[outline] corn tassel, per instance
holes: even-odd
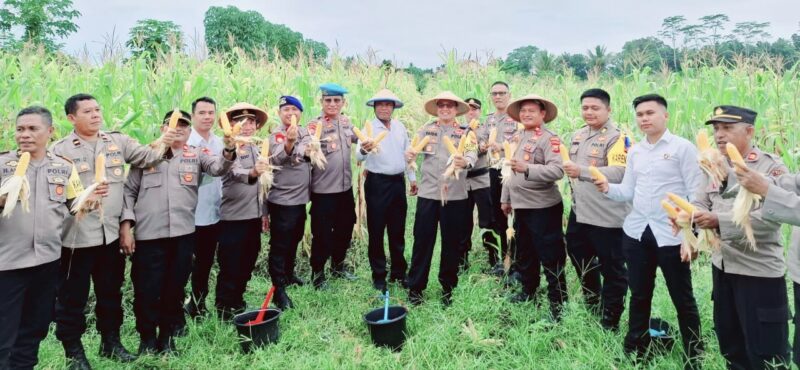
[[[106,181],[106,160],[105,155],[101,153],[95,158],[95,176],[94,183],[90,186],[84,189],[76,198],[73,203],[70,211],[76,215],[76,220],[80,220],[87,214],[95,210],[99,210],[102,215],[102,197],[98,196],[94,194],[98,186],[102,183]]]
[[[745,234],[747,240],[752,249],[756,250],[756,242],[753,231],[750,216],[750,212],[761,200],[761,196],[753,193],[741,186],[734,201],[732,213],[732,220],[734,224],[742,228]],[[741,167],[747,167],[742,156],[734,145],[730,143],[726,143],[726,149],[728,156],[732,162]]]
[[[322,152],[321,145],[321,140],[323,128],[321,122],[317,122],[315,128],[313,135],[311,135],[311,139],[308,146],[309,150],[308,154],[311,164],[319,169],[324,170],[327,163],[327,159]]]
[[[0,197],[7,196],[2,214],[3,217],[9,218],[16,206],[18,199],[21,205],[24,212],[30,212],[29,202],[30,194],[30,185],[26,174],[30,161],[30,152],[23,152],[20,156],[13,175],[11,177],[4,179],[0,188]]]

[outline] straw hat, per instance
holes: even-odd
[[[378,92],[369,100],[366,103],[367,106],[374,107],[375,102],[390,102],[394,103],[394,109],[400,108],[404,106],[404,104],[394,93],[387,89],[383,89]]]
[[[256,129],[262,128],[266,122],[268,118],[267,112],[251,104],[243,102],[238,102],[226,111],[226,114],[233,125],[238,120],[244,117],[252,117],[256,122]]]
[[[519,123],[520,119],[519,113],[523,102],[530,101],[541,101],[545,106],[546,114],[544,118],[544,123],[549,123],[557,117],[558,110],[555,104],[549,100],[535,94],[529,94],[513,101],[507,106],[507,115]]]
[[[438,115],[437,108],[437,104],[439,100],[447,100],[455,102],[457,105],[457,116],[461,116],[469,111],[469,106],[460,98],[453,93],[449,91],[444,91],[433,98],[427,101],[424,105],[425,111],[431,115],[436,116]]]

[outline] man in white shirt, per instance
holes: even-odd
[[[668,218],[659,203],[670,192],[691,200],[701,181],[701,171],[697,162],[697,150],[691,142],[670,133],[665,126],[669,116],[666,99],[658,95],[651,94],[638,97],[633,102],[638,126],[647,138],[632,147],[628,154],[625,174],[620,184],[610,184],[605,180],[595,180],[598,189],[612,199],[621,202],[633,201],[633,208],[624,221],[623,251],[626,259],[631,296],[629,304],[629,329],[624,342],[624,351],[642,356],[646,351],[650,343],[649,325],[656,274],[656,268],[660,267],[677,313],[685,353],[689,359],[688,366],[693,369],[702,350],[699,313],[693,293],[689,263],[681,262],[681,238],[673,234]]]
[[[196,235],[196,240],[191,280],[192,289],[189,303],[185,307],[186,312],[193,318],[203,315],[206,311],[205,300],[208,294],[209,277],[216,253],[219,234],[218,223],[220,219],[221,189],[221,178],[208,175],[203,172],[198,192],[198,202],[195,215]],[[217,114],[215,101],[208,97],[201,97],[192,102],[192,130],[187,144],[208,150],[211,154],[221,156],[224,145],[221,138],[215,135],[212,130]]]

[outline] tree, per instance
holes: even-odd
[[[503,70],[511,73],[520,74],[530,74],[533,68],[536,56],[539,52],[539,48],[529,45],[528,46],[520,47],[513,50],[508,54],[502,65]]]
[[[538,77],[542,77],[555,75],[558,71],[558,67],[555,56],[546,51],[538,52],[534,63],[533,70],[533,74]]]
[[[607,68],[610,56],[607,51],[606,47],[601,45],[597,45],[593,50],[587,50],[587,54],[588,62],[589,67],[597,73],[603,72]]]
[[[715,47],[719,44],[719,42],[722,37],[720,31],[724,29],[724,25],[730,21],[729,17],[724,14],[714,14],[702,17],[698,20],[702,21],[702,27],[706,28],[706,29],[711,31],[710,34],[706,32],[709,36],[712,42]]]
[[[571,70],[575,76],[585,80],[588,76],[589,67],[588,64],[588,60],[586,56],[582,54],[571,54],[566,52],[560,55],[557,60],[557,64],[563,65],[563,68]]]
[[[312,54],[313,58],[319,61],[325,60],[327,58],[329,51],[327,45],[321,42],[310,39],[306,39],[304,42],[304,50],[309,53]]]
[[[669,41],[674,53],[673,58],[675,60],[677,60],[677,39],[682,34],[680,30],[684,27],[686,19],[682,16],[671,16],[666,18],[662,22],[662,29],[658,33],[658,35],[665,39]]]
[[[683,42],[685,47],[691,45],[698,49],[705,40],[704,36],[705,32],[702,25],[688,25],[681,28],[680,31],[684,38]]]
[[[72,0],[4,0],[3,6],[0,10],[0,37],[4,43],[4,47],[16,45],[20,43],[28,42],[44,46],[46,51],[53,52],[63,46],[55,41],[64,38],[70,34],[77,31],[78,26],[72,21],[82,14],[73,8]],[[22,37],[18,40],[14,36],[14,30],[17,26],[23,29]]]
[[[156,59],[159,55],[165,54],[172,50],[182,50],[184,45],[184,39],[183,34],[179,26],[171,21],[161,21],[153,19],[146,19],[137,21],[136,25],[129,30],[129,39],[126,43],[126,46],[131,49],[131,52],[134,57],[144,56],[152,60]]]
[[[766,39],[770,37],[770,34],[765,30],[770,26],[770,22],[756,22],[751,21],[745,22],[736,23],[735,27],[733,30],[733,35],[747,45],[752,45],[756,41]]]
[[[661,67],[662,63],[666,63],[671,69],[676,70],[675,62],[670,60],[673,54],[673,50],[661,40],[655,37],[648,37],[629,41],[625,43],[619,56],[622,61],[623,69],[640,69],[648,67],[652,70],[657,70]]]

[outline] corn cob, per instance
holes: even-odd
[[[677,219],[678,215],[678,210],[671,204],[666,200],[662,200],[661,202],[661,206],[663,207],[669,218],[673,219]]]
[[[227,116],[226,112],[221,112],[220,117],[220,124],[223,130],[223,134],[228,137],[232,137],[232,128],[229,120]]]
[[[500,162],[501,178],[501,183],[505,184],[509,183],[513,175],[513,169],[511,164],[513,157],[514,148],[512,146],[508,141],[504,141],[503,144],[504,155],[504,159]]]
[[[97,188],[101,183],[106,181],[106,160],[105,155],[101,153],[95,159],[95,174],[94,183],[90,186],[84,189],[76,198],[73,202],[71,209],[72,212],[76,214],[76,220],[80,221],[88,213],[96,209],[100,210],[102,213],[102,197],[97,196],[94,194]]]
[[[428,144],[430,140],[430,136],[424,136],[412,149],[416,152],[422,151]]]
[[[696,208],[688,201],[684,198],[677,195],[673,193],[668,192],[667,195],[670,201],[671,201],[676,205],[682,210],[691,215],[696,211]]]
[[[279,167],[270,165],[269,152],[270,146],[269,137],[264,139],[263,138],[259,160],[265,162],[267,167],[266,171],[259,175],[259,188],[258,197],[259,203],[263,203],[266,198],[274,180],[273,171],[279,169]]]
[[[562,160],[564,164],[571,162],[571,161],[568,150],[564,144],[559,144],[559,150]]]
[[[505,160],[510,161],[513,157],[513,152],[512,152],[510,143],[507,141],[506,140],[503,144],[504,153],[505,157]]]
[[[106,165],[105,166],[106,160],[105,155],[101,153],[97,157],[95,161],[95,182],[99,183],[105,181],[106,179],[105,175]]]
[[[449,136],[444,136],[443,141],[444,142],[449,154],[452,155],[456,155],[457,153],[457,149],[453,143]]]
[[[479,123],[477,119],[472,119],[469,125],[470,129],[474,131],[475,130],[478,128]]]
[[[371,121],[367,120],[365,123],[365,127],[366,135],[368,138],[372,138],[373,136],[373,130],[372,126]]]
[[[466,143],[468,139],[468,135],[462,135],[462,136],[459,141],[459,145],[458,146],[457,151],[459,155],[463,154],[466,148]]]
[[[290,119],[290,127],[296,127],[297,125],[297,117],[296,115],[292,115]]]
[[[711,149],[711,145],[710,144],[708,135],[706,131],[707,130],[699,130],[696,136],[696,142],[698,149],[700,152]]]
[[[607,179],[605,175],[601,173],[597,167],[593,166],[589,166],[588,169],[592,178],[597,181],[606,181]]]
[[[378,134],[378,135],[375,139],[375,143],[376,145],[380,143],[388,134],[388,131],[382,131],[382,132]]]
[[[411,142],[410,147],[412,148],[416,147],[417,144],[419,140],[419,136],[415,134]]]
[[[367,141],[368,139],[368,137],[364,135],[364,134],[358,127],[354,126],[353,127],[353,131],[358,138],[362,143]]]
[[[3,211],[2,216],[8,218],[15,208],[18,200],[20,201],[22,208],[24,212],[30,212],[29,204],[30,188],[26,173],[30,162],[30,152],[23,152],[20,156],[13,175],[11,177],[4,179],[0,188],[0,196],[6,195],[7,196]]]
[[[179,120],[181,117],[181,113],[179,109],[175,108],[173,111],[169,121],[168,127],[171,129],[175,129]]]

